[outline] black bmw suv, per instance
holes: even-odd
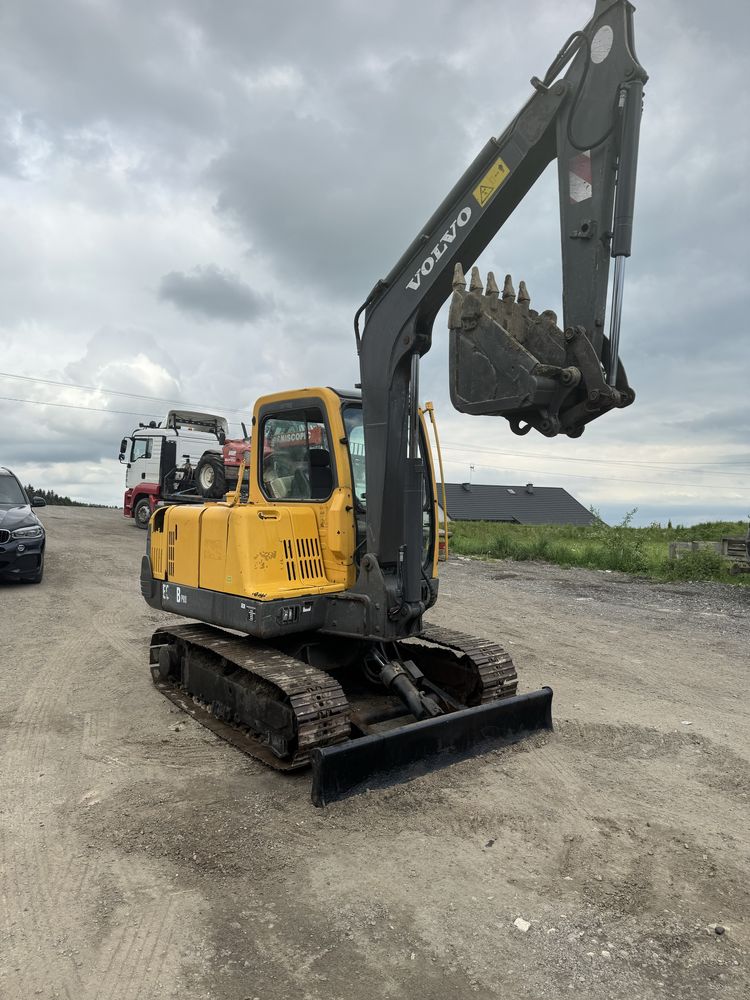
[[[45,541],[45,529],[31,508],[46,506],[45,499],[36,496],[30,500],[17,478],[9,469],[0,466],[0,579],[13,579],[33,583],[40,583],[43,577]]]

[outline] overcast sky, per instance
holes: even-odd
[[[0,245],[0,460],[26,481],[86,500],[121,504],[125,471],[117,462],[118,442],[142,419],[161,418],[170,405],[117,393],[173,399],[246,419],[260,393],[317,384],[350,387],[358,378],[351,317],[376,280],[386,273],[489,136],[499,134],[530,93],[529,77],[542,74],[569,33],[589,20],[594,0],[471,0],[460,6],[446,0],[254,3],[250,0],[6,0],[0,7],[0,195],[4,233]],[[641,3],[634,19],[638,57],[649,73],[642,129],[633,257],[628,262],[620,353],[638,397],[633,407],[604,416],[576,440],[513,436],[504,420],[458,415],[449,404],[445,314],[436,321],[433,350],[422,365],[422,393],[437,406],[449,480],[563,486],[614,522],[636,506],[640,523],[745,517],[750,511],[750,339],[748,335],[749,105],[745,52],[750,23],[747,2],[652,1]],[[559,309],[560,288],[556,177],[549,169],[482,257],[481,266],[527,280],[534,307]],[[98,392],[67,388],[49,382],[97,387]]]

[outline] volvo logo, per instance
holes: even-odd
[[[406,287],[413,290],[419,290],[423,276],[427,277],[432,271],[435,265],[443,255],[450,244],[456,239],[457,231],[466,225],[470,219],[472,212],[470,207],[465,206],[458,214],[436,245],[409,282]]]

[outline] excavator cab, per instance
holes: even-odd
[[[149,576],[161,607],[266,638],[325,626],[329,612],[325,597],[354,587],[366,543],[367,494],[362,402],[360,392],[345,393],[322,387],[261,396],[254,407],[252,444],[245,463],[251,472],[247,496],[237,489],[222,502],[160,508],[151,521],[149,537]],[[437,593],[437,497],[433,462],[424,419],[420,417],[420,455],[423,459],[421,573],[431,585],[423,587],[426,606],[433,604]]]

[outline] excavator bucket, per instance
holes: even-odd
[[[311,752],[312,774],[312,801],[319,808],[363,789],[369,785],[408,779],[419,773],[444,767],[462,756],[471,755],[514,742],[535,731],[552,729],[552,688],[545,687],[538,691],[501,699],[335,745],[316,749]]]
[[[453,405],[462,412],[505,416],[516,434],[524,434],[533,428],[548,437],[561,433],[577,438],[587,423],[611,409],[629,406],[635,398],[621,363],[618,367],[615,387],[606,383],[602,364],[583,326],[560,330],[556,314],[549,309],[540,313],[530,308],[530,297],[524,281],[520,282],[517,297],[511,276],[507,274],[501,291],[491,271],[483,288],[477,267],[473,267],[468,292],[461,264],[455,266],[452,299],[449,314],[450,346],[450,386]],[[609,341],[603,337],[603,354],[609,359]]]

